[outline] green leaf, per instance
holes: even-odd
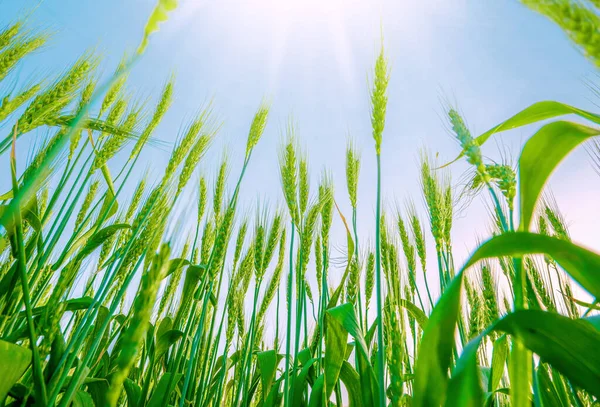
[[[88,296],[77,298],[67,300],[62,303],[65,307],[65,311],[74,311],[86,309],[90,307],[93,302],[93,298]],[[37,307],[32,309],[32,315],[37,316],[41,315],[45,310],[47,306]],[[22,311],[20,315],[25,316],[25,311]]]
[[[547,370],[547,366],[543,364],[540,364],[537,369],[534,379],[534,399],[538,405],[542,407],[549,406],[567,406],[570,404],[563,404],[555,386],[550,377]]]
[[[276,373],[278,364],[282,357],[282,356],[277,354],[275,350],[267,350],[269,351],[258,352],[256,356],[257,356],[257,365],[261,378],[261,382],[263,390],[262,395],[264,401],[265,401],[270,392]]]
[[[535,103],[503,122],[487,131],[474,140],[481,146],[494,134],[513,129],[541,121],[560,116],[570,114],[574,114],[591,121],[600,124],[600,116],[559,102],[551,101],[544,101]],[[463,156],[465,152],[461,152],[459,156],[445,166],[455,162]]]
[[[431,313],[427,327],[424,331],[417,355],[413,388],[413,406],[438,406],[444,404],[448,383],[448,373],[452,357],[452,352],[455,346],[455,333],[458,316],[463,273],[461,271],[448,286]]]
[[[312,387],[310,396],[309,398],[308,407],[320,407],[324,405],[324,400],[323,395],[325,378],[323,374],[318,376],[314,383]]]
[[[88,393],[90,393],[94,402],[95,406],[102,406],[105,401],[105,395],[107,392],[109,387],[107,379],[92,379],[88,378],[85,382],[87,389]]]
[[[484,259],[489,258],[509,256],[518,257],[529,254],[545,254],[553,258],[571,277],[596,298],[600,298],[600,273],[596,272],[600,269],[600,255],[567,241],[548,236],[526,232],[509,232],[494,237],[481,245],[466,263],[463,270]]]
[[[423,330],[425,329],[427,325],[428,319],[425,313],[413,303],[407,300],[403,299],[397,299],[398,305],[406,309],[412,316]]]
[[[305,363],[297,376],[294,381],[294,385],[292,403],[291,405],[294,407],[299,407],[303,405],[303,395],[305,390],[307,386],[307,380],[309,373],[313,366],[312,365],[319,359],[315,358],[312,358]]]
[[[180,268],[185,266],[190,265],[190,264],[189,260],[182,258],[176,258],[170,260],[169,267],[167,272],[164,276],[163,279],[167,277],[173,273]]]
[[[555,259],[575,280],[596,297],[600,296],[600,275],[595,271],[600,269],[600,256],[590,251],[566,241],[551,237],[525,232],[511,232],[494,237],[481,245],[473,254],[443,294],[431,314],[420,345],[415,371],[413,402],[415,406],[432,405],[440,405],[445,401],[448,377],[447,373],[450,366],[452,351],[455,345],[454,335],[448,333],[454,332],[458,318],[461,288],[464,271],[482,259],[507,256],[522,256],[528,254],[546,254]],[[536,349],[531,348],[530,343],[524,343],[526,347],[537,353]]]
[[[341,382],[343,382],[346,388],[349,400],[349,407],[359,407],[363,406],[362,399],[362,390],[359,375],[349,362],[344,361],[341,368],[339,376]]]
[[[100,210],[101,217],[98,219],[108,219],[116,213],[118,209],[118,203],[116,199],[116,195],[111,175],[107,165],[105,164],[101,167],[101,171],[104,177],[108,187],[108,189],[105,195],[102,206]]]
[[[137,50],[138,55],[139,54],[143,53],[148,43],[149,36],[154,32],[158,31],[160,23],[166,21],[168,18],[168,12],[174,10],[177,6],[177,0],[158,0],[158,1],[148,20],[144,29],[144,34],[141,42]]]
[[[178,383],[183,376],[182,374],[178,373],[173,374],[169,372],[162,375],[146,407],[161,407],[167,405],[171,394],[175,389]]]
[[[127,397],[127,403],[128,407],[136,407],[140,406],[140,399],[142,390],[138,384],[130,379],[126,378],[123,384]]]
[[[156,334],[155,332],[156,337],[155,342],[157,342],[160,337],[165,333],[171,330],[173,326],[173,321],[171,317],[167,316],[166,316],[157,325]]]
[[[573,149],[591,137],[600,134],[600,130],[571,122],[559,121],[545,125],[534,135],[528,140],[522,150],[519,162],[519,178],[521,221],[520,230],[524,231],[529,229],[537,201],[546,182],[555,168]]]
[[[490,379],[488,383],[488,387],[487,391],[492,393],[498,389],[501,380],[505,369],[505,366],[508,353],[508,343],[506,335],[502,335],[494,342],[493,346],[491,370],[490,375]]]
[[[338,321],[348,332],[354,339],[356,344],[356,348],[358,352],[358,364],[363,400],[363,405],[378,405],[377,401],[378,395],[377,388],[378,388],[376,376],[373,367],[370,363],[369,350],[364,337],[357,320],[352,303],[346,303],[334,308],[329,309],[325,312]]]
[[[508,333],[517,338],[530,350],[539,355],[541,360],[549,364],[565,376],[573,383],[585,389],[596,397],[600,397],[600,352],[596,351],[600,348],[600,332],[590,323],[584,319],[574,320],[554,313],[536,310],[520,310],[506,316],[496,323],[494,329]]]
[[[91,253],[114,234],[120,230],[132,228],[127,224],[113,224],[97,231],[95,225],[88,230],[76,240],[73,243],[60,257],[52,266],[52,270],[58,270],[61,265],[73,254],[81,247],[81,251],[76,256],[75,261],[81,261]]]
[[[75,393],[75,394],[72,400],[72,406],[75,407],[95,407],[95,405],[91,395],[84,391],[80,390]]]
[[[0,380],[0,401],[4,400],[12,386],[20,379],[31,363],[32,359],[32,355],[30,350],[20,346],[1,340],[0,341],[0,370],[2,373],[2,380]]]
[[[448,386],[448,392],[446,398],[445,405],[449,407],[456,406],[465,406],[478,407],[483,405],[483,394],[480,381],[480,373],[477,364],[477,351],[483,337],[481,336],[472,341],[464,348],[461,356],[457,362]]]
[[[326,313],[325,318],[326,322],[325,345],[326,347],[324,359],[325,400],[328,400],[331,395],[338,380],[339,373],[346,356],[346,348],[348,337],[348,332],[336,318],[332,317],[330,313]]]
[[[369,356],[368,348],[361,330],[352,304],[350,303],[346,303],[339,306],[326,310],[326,314],[336,320],[349,334],[353,336],[357,344],[357,348],[368,360]]]
[[[169,330],[161,335],[158,339],[156,346],[155,363],[167,352],[169,348],[181,339],[184,335],[183,331],[175,330]]]

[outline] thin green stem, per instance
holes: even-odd
[[[377,154],[377,158],[376,211],[376,230],[375,235],[376,244],[375,265],[377,316],[377,329],[378,347],[377,351],[379,392],[379,406],[384,407],[386,398],[385,393],[385,371],[384,356],[385,348],[383,330],[383,317],[382,313],[383,307],[382,294],[381,259],[381,232],[380,228],[381,210],[381,163],[380,154]]]

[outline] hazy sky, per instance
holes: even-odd
[[[339,205],[349,215],[344,176],[345,145],[350,135],[364,154],[359,188],[360,226],[363,236],[370,237],[374,214],[375,175],[373,143],[370,130],[368,80],[382,35],[391,66],[388,114],[383,140],[383,195],[388,209],[402,207],[411,196],[421,209],[417,165],[420,149],[426,147],[443,160],[453,158],[460,150],[448,130],[444,109],[447,101],[459,107],[474,134],[481,133],[536,101],[556,100],[594,111],[596,101],[586,85],[595,79],[594,69],[553,24],[514,1],[480,0],[347,0],[180,0],[181,6],[152,38],[145,57],[133,68],[129,85],[138,95],[155,98],[171,72],[176,74],[176,100],[156,136],[172,144],[182,128],[206,102],[212,99],[215,115],[224,125],[202,168],[211,180],[225,148],[233,165],[231,178],[237,177],[251,117],[264,97],[272,102],[272,114],[266,133],[258,146],[243,186],[244,205],[249,208],[259,199],[274,205],[282,201],[277,164],[277,152],[290,117],[296,123],[300,142],[307,153],[315,182],[325,167],[333,173]],[[0,0],[0,26],[28,14],[28,27],[49,29],[54,35],[49,45],[28,60],[18,74],[26,77],[58,72],[91,47],[104,57],[101,70],[109,75],[125,52],[136,48],[145,22],[156,0],[28,0],[18,1]],[[595,232],[600,226],[597,214],[600,179],[592,170],[585,151],[580,150],[567,159],[552,180],[552,189],[577,241],[600,250]],[[475,247],[475,239],[487,236],[488,217],[479,198],[455,221],[454,244],[459,259]],[[535,131],[536,126],[497,136],[483,150],[488,157],[499,158],[498,149],[509,151],[515,162],[522,142]],[[168,157],[170,148],[149,148],[142,159],[156,176]],[[458,182],[468,167],[462,162],[451,168],[454,181]]]

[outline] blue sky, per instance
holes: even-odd
[[[250,121],[260,101],[266,97],[273,105],[268,129],[256,150],[242,189],[247,208],[260,199],[274,205],[282,201],[277,165],[277,152],[290,117],[296,125],[300,143],[308,154],[315,184],[324,167],[332,172],[341,208],[349,214],[345,191],[344,150],[349,136],[355,141],[363,156],[359,193],[361,235],[370,237],[374,214],[375,161],[369,114],[368,80],[382,36],[392,69],[389,90],[388,118],[383,139],[383,195],[387,208],[402,207],[411,196],[421,208],[417,164],[420,151],[424,146],[443,160],[453,158],[460,149],[449,133],[444,113],[445,100],[459,107],[474,134],[479,134],[538,100],[556,100],[594,111],[597,102],[585,84],[595,80],[594,68],[575,49],[556,26],[514,1],[476,0],[348,0],[220,0],[180,0],[181,6],[152,38],[146,55],[133,69],[128,86],[140,96],[155,98],[169,75],[176,74],[176,101],[155,136],[172,144],[180,130],[207,101],[212,100],[216,117],[223,123],[218,138],[200,169],[212,179],[225,149],[233,163],[232,177],[237,177]],[[48,29],[54,33],[50,44],[31,58],[17,74],[27,77],[59,72],[91,47],[104,57],[100,68],[109,75],[125,52],[135,50],[155,0],[46,0],[0,1],[0,27],[28,14],[28,27]],[[569,157],[552,179],[552,189],[569,222],[575,239],[600,251],[594,232],[600,225],[596,215],[599,178],[593,171],[585,152],[581,150]],[[476,239],[487,236],[487,213],[478,199],[455,221],[454,240],[459,259],[475,247]],[[536,128],[529,127],[498,136],[483,149],[488,157],[499,158],[499,149],[508,150],[516,162],[520,145]],[[169,148],[149,148],[142,159],[156,176],[168,157]],[[467,167],[461,162],[451,167],[453,181],[459,181]]]

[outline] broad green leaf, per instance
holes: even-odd
[[[80,260],[86,257],[97,248],[101,246],[104,242],[116,233],[121,230],[125,229],[129,229],[132,227],[127,224],[114,224],[99,230],[93,234],[91,236],[85,243],[85,245],[82,249],[77,255],[77,258]]]
[[[600,393],[600,355],[596,350],[600,345],[600,332],[590,323],[584,319],[575,320],[550,312],[538,310],[518,310],[499,320],[466,346],[455,368],[448,390],[446,405],[482,405],[472,397],[480,391],[480,385],[477,379],[477,350],[483,337],[493,331],[500,331],[509,334],[527,349],[539,356],[541,361],[547,363],[566,377],[574,384],[586,390],[597,397]]]
[[[358,361],[359,375],[361,382],[363,401],[364,405],[377,405],[378,389],[376,376],[373,367],[370,363],[369,350],[355,314],[354,309],[351,303],[346,303],[334,308],[329,309],[325,312],[337,320],[348,332],[355,340],[356,346],[358,353]]]
[[[353,336],[357,344],[357,349],[369,360],[369,355],[368,348],[361,330],[353,307],[351,303],[346,303],[339,306],[326,310],[326,315],[327,314],[338,322],[349,334]]]
[[[491,393],[497,390],[501,381],[505,368],[506,361],[508,353],[508,343],[506,335],[503,335],[496,339],[493,345],[492,358],[490,377],[487,391]]]
[[[600,332],[586,320],[573,320],[555,313],[536,310],[520,310],[506,316],[496,323],[494,329],[505,332],[517,338],[530,350],[538,355],[542,361],[546,362],[565,376],[573,383],[585,389],[596,397],[600,397],[600,354],[597,350],[600,346]]]
[[[349,362],[344,361],[341,368],[339,376],[340,380],[346,388],[348,394],[349,402],[349,407],[360,407],[363,405],[362,400],[362,392],[359,375]]]
[[[169,348],[181,339],[184,335],[184,333],[178,330],[169,330],[161,335],[158,339],[156,345],[155,363],[167,352]]]
[[[544,101],[535,103],[503,122],[487,131],[474,140],[481,146],[494,134],[513,129],[563,115],[574,114],[591,121],[600,124],[600,116],[556,101]],[[445,166],[455,162],[463,156],[465,152],[461,152],[459,156]]]
[[[190,265],[190,264],[189,260],[181,258],[170,259],[169,267],[167,272],[164,276],[163,279],[167,277],[173,273],[180,268],[185,266]]]
[[[181,373],[177,373],[173,374],[168,372],[161,376],[147,405],[147,407],[159,407],[166,406],[171,394],[175,389],[178,383],[183,376]]]
[[[484,259],[497,257],[512,256],[516,257],[531,254],[545,254],[553,258],[571,277],[596,298],[600,298],[600,273],[596,272],[600,269],[600,255],[567,241],[548,236],[526,232],[509,232],[494,237],[482,244],[473,254],[464,266],[463,270]]]
[[[528,254],[546,254],[555,259],[575,280],[597,298],[600,294],[600,275],[594,271],[600,270],[600,256],[590,251],[566,241],[551,237],[525,232],[511,232],[494,237],[481,245],[468,260],[439,300],[431,314],[420,345],[415,371],[413,404],[417,406],[444,404],[446,395],[448,378],[447,373],[450,366],[452,351],[455,345],[454,336],[448,333],[455,331],[459,313],[460,295],[463,275],[465,270],[479,261],[488,258],[508,256],[520,256]],[[537,353],[522,337],[527,348]]]
[[[563,404],[553,382],[552,381],[548,373],[547,368],[544,364],[540,364],[536,371],[534,379],[534,399],[537,405],[541,407],[552,406],[564,406],[566,407],[570,404]]]
[[[35,212],[30,208],[27,208],[23,213],[23,220],[27,221],[32,228],[37,232],[41,232],[42,226],[41,221]]]
[[[477,351],[483,337],[481,336],[470,342],[464,349],[461,356],[457,362],[452,374],[452,376],[448,386],[448,390],[445,402],[445,406],[451,407],[454,406],[465,406],[478,407],[483,405],[483,394],[480,381],[480,373],[477,364]]]
[[[51,345],[50,356],[48,363],[45,368],[45,372],[44,373],[46,377],[50,377],[54,374],[59,363],[64,354],[66,345],[62,331],[57,331]]]
[[[326,313],[325,318],[326,323],[325,340],[324,372],[325,388],[325,400],[328,400],[332,393],[337,382],[341,367],[346,357],[346,348],[348,337],[348,332],[336,318],[332,317],[330,313]]]
[[[149,18],[144,29],[144,34],[141,42],[137,50],[137,54],[142,54],[147,46],[150,35],[156,31],[158,31],[160,23],[166,21],[168,18],[168,12],[174,10],[177,6],[177,0],[158,0],[158,1]]]
[[[173,328],[173,321],[171,317],[167,316],[166,316],[157,324],[157,328],[155,334],[156,337],[155,342],[157,342],[160,337],[165,333],[169,331]]]
[[[12,386],[20,379],[31,363],[32,359],[32,355],[30,350],[21,346],[0,340],[0,370],[2,373],[2,378],[0,381],[0,401],[4,400]]]
[[[140,399],[142,390],[138,384],[130,379],[126,378],[123,384],[126,393],[127,399],[127,403],[128,407],[136,407],[140,406]]]
[[[448,373],[452,357],[452,353],[455,346],[455,333],[458,317],[463,274],[462,270],[448,286],[431,313],[418,350],[413,387],[413,406],[439,406],[445,403],[448,380]]]
[[[107,192],[106,192],[100,212],[101,216],[98,220],[107,219],[116,213],[118,209],[118,203],[116,199],[116,195],[111,175],[107,165],[106,164],[101,167],[101,171],[107,184],[108,188]]]
[[[375,317],[375,319],[372,324],[370,328],[368,330],[365,338],[367,346],[370,347],[375,336],[376,331],[377,329],[378,317]]]
[[[281,356],[277,354],[275,350],[267,350],[269,351],[257,352],[257,366],[261,376],[261,382],[263,390],[262,395],[264,401],[265,401],[270,392],[276,373],[278,364],[281,359]]]
[[[600,130],[571,122],[559,121],[545,125],[534,135],[528,140],[522,150],[519,162],[519,180],[521,221],[520,230],[524,231],[529,229],[537,201],[548,178],[561,161],[576,147],[591,137],[599,135]]]
[[[323,396],[324,388],[324,384],[325,378],[323,374],[317,378],[312,387],[308,403],[308,407],[320,407],[325,405]]]
[[[95,407],[95,405],[91,395],[84,391],[80,390],[75,393],[75,394],[72,400],[72,406],[75,407]]]
[[[87,388],[87,392],[91,394],[95,406],[102,406],[105,401],[105,395],[107,392],[109,387],[107,379],[102,379],[88,378],[85,382]]]
[[[307,382],[307,378],[311,369],[312,369],[313,365],[318,359],[316,358],[312,358],[305,363],[304,362],[302,369],[298,374],[294,381],[294,387],[292,392],[293,396],[291,402],[293,407],[301,407],[303,402],[303,395],[308,383]]]

